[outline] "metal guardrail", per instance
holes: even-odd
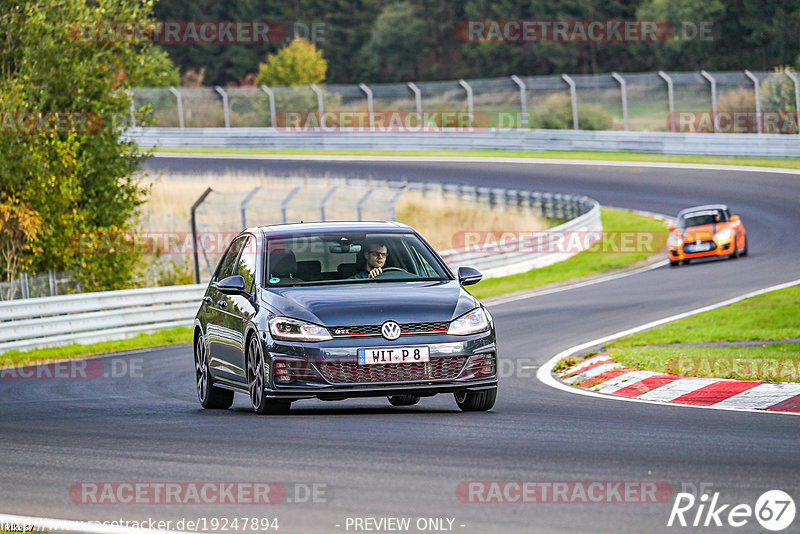
[[[199,306],[205,285],[189,285],[78,294],[0,302],[0,353],[13,349],[24,350],[36,347],[57,346],[76,342],[82,344],[126,338],[142,332],[151,332],[176,326],[190,326]]]
[[[124,137],[144,148],[250,148],[273,149],[354,150],[433,150],[458,149],[491,149],[529,151],[571,150],[700,155],[765,157],[800,157],[800,139],[795,135],[763,134],[732,134],[728,135],[693,133],[558,130],[492,129],[484,131],[466,132],[462,130],[424,133],[375,133],[354,131],[289,133],[270,128],[200,128],[190,129],[168,128],[137,128],[128,130]]]

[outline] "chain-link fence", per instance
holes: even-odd
[[[56,272],[51,270],[47,273],[34,276],[29,276],[23,273],[20,278],[11,282],[0,282],[0,300],[10,300],[53,296],[78,293],[83,291],[82,285],[71,272]]]
[[[273,127],[292,131],[338,129],[413,131],[426,127],[515,128],[655,131],[702,131],[722,133],[796,133],[800,106],[800,83],[795,71],[689,72],[660,72],[654,73],[618,73],[591,75],[558,75],[394,84],[217,88],[142,88],[134,90],[134,106],[151,112],[155,126],[191,128],[210,127]]]

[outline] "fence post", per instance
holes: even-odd
[[[395,222],[396,218],[396,204],[399,199],[405,194],[407,190],[407,186],[403,185],[390,200],[391,205],[390,212],[390,220]]]
[[[521,119],[522,123],[522,128],[527,129],[529,125],[529,119],[527,107],[526,87],[523,81],[516,75],[511,76],[512,81],[518,85],[520,92]]]
[[[573,123],[573,130],[579,130],[579,120],[577,99],[576,86],[574,82],[571,77],[566,74],[562,74],[562,78],[569,86],[572,105]]]
[[[315,84],[311,84],[310,86],[312,90],[317,96],[318,106],[319,120],[319,124],[320,128],[324,128],[323,118],[324,116],[324,101],[323,94],[320,88]]]
[[[287,214],[288,204],[292,199],[300,190],[303,187],[297,186],[291,190],[281,203],[281,207],[282,223],[286,225],[288,221]]]
[[[172,94],[176,96],[180,129],[184,129],[185,125],[184,118],[184,112],[182,104],[182,96],[180,92],[174,87],[170,87],[169,90]]]
[[[666,81],[667,85],[668,94],[669,116],[670,132],[676,132],[675,113],[674,90],[673,81],[671,77],[667,75],[664,71],[658,71],[659,76]]]
[[[230,128],[229,102],[227,92],[220,86],[216,86],[215,89],[216,92],[221,95],[222,99],[223,105],[224,118],[225,128]]]
[[[798,128],[798,133],[800,136],[800,82],[796,73],[787,70],[783,72],[793,81],[795,89],[795,99],[796,113]]]
[[[359,86],[361,90],[365,93],[367,97],[368,111],[370,130],[374,130],[374,112],[373,93],[369,87],[366,84],[362,83]]]
[[[275,128],[277,127],[276,109],[274,92],[266,85],[262,85],[261,88],[268,96],[269,99],[270,111],[272,127]]]
[[[716,81],[709,73],[704,70],[701,70],[701,75],[710,82],[711,89],[712,111],[712,116],[714,129],[714,133],[718,133],[718,124],[717,117],[718,113],[717,100],[717,92]]]
[[[754,84],[755,101],[756,109],[757,133],[762,135],[763,131],[763,123],[761,111],[760,96],[760,91],[759,82],[758,78],[749,71],[750,70],[745,69],[744,73]]]
[[[620,85],[622,105],[623,116],[624,130],[629,132],[629,120],[628,109],[627,92],[626,83],[623,77],[616,72],[612,72],[612,76]]]
[[[246,196],[241,203],[240,207],[242,226],[243,230],[247,228],[246,208],[248,203],[250,202],[255,195],[259,192],[262,187],[258,186],[251,190]]]
[[[423,120],[422,113],[421,92],[417,86],[417,85],[412,82],[408,82],[407,85],[412,92],[414,93],[415,97],[416,108],[419,122],[421,127]]]
[[[22,298],[25,299],[29,298],[29,285],[27,273],[21,273],[20,282]],[[13,294],[12,297],[13,299]]]
[[[54,269],[50,269],[48,272],[48,277],[50,293],[50,296],[57,296],[58,294],[57,286],[57,282]]]
[[[193,241],[193,251],[195,275],[195,283],[200,284],[198,245],[196,219],[196,210],[213,190],[209,186],[202,195],[195,201],[190,210],[190,222]]]
[[[369,189],[366,192],[357,203],[357,220],[362,222],[362,211],[363,205],[371,194],[374,192],[375,188],[373,187]]]
[[[320,207],[321,221],[325,223],[326,219],[325,206],[327,202],[337,190],[339,186],[333,186],[323,197],[320,202]]]
[[[465,89],[467,96],[467,102],[468,114],[470,123],[470,127],[474,127],[474,113],[473,92],[471,86],[464,80],[460,78],[459,83],[461,87]]]
[[[130,97],[130,105],[129,109],[131,122],[131,126],[132,128],[136,126],[135,117],[135,110],[134,93],[132,89],[128,89],[124,91]]]

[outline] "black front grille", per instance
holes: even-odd
[[[336,338],[360,336],[381,336],[381,325],[361,325],[359,326],[336,326],[328,328],[332,336]],[[414,334],[442,333],[447,331],[449,324],[446,320],[439,322],[400,323],[401,335]]]
[[[362,365],[356,362],[323,362],[317,366],[324,378],[333,384],[354,383],[391,382],[455,379],[459,376],[467,360],[466,355],[465,356],[451,357],[432,358],[430,362],[424,362]]]

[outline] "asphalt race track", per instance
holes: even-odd
[[[408,532],[419,532],[417,518],[449,518],[456,533],[589,532],[618,533],[696,531],[667,525],[675,494],[657,503],[472,503],[460,501],[455,489],[465,481],[602,481],[668,482],[675,491],[703,487],[709,495],[719,491],[719,504],[753,504],[764,491],[780,488],[800,503],[800,418],[784,415],[724,411],[623,402],[580,396],[549,388],[535,379],[535,368],[563,349],[607,334],[800,277],[800,176],[787,174],[539,164],[272,161],[159,157],[147,162],[148,169],[187,172],[284,172],[452,182],[586,194],[605,204],[673,214],[689,205],[724,202],[743,218],[751,245],[747,258],[657,269],[608,282],[492,306],[503,364],[498,401],[491,413],[461,414],[451,396],[432,397],[411,408],[392,408],[385,399],[297,402],[289,417],[258,417],[240,395],[229,412],[203,411],[196,398],[191,350],[189,345],[122,355],[104,361],[104,373],[126,375],[88,380],[0,379],[0,457],[0,512],[83,520],[278,517],[281,533],[356,532],[354,518],[412,518]],[[281,482],[289,488],[288,502],[268,505],[85,504],[69,488],[86,481],[134,482],[211,481]],[[318,502],[307,502],[304,485],[319,484]],[[737,532],[764,532],[753,517]],[[786,532],[798,532],[798,518]],[[706,531],[729,532],[728,525]],[[697,505],[685,517],[694,521]]]

